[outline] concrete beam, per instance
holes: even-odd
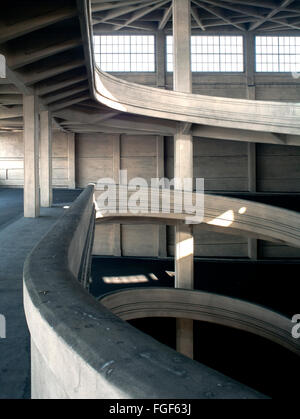
[[[53,112],[66,108],[67,108],[73,105],[81,102],[86,100],[90,98],[90,95],[84,93],[83,95],[77,96],[73,98],[63,100],[56,103],[52,105],[49,105],[49,109]]]
[[[136,12],[128,19],[121,25],[116,27],[114,30],[120,30],[120,29],[129,25],[137,20],[159,8],[165,4],[169,2],[169,0],[165,0],[167,1],[154,1],[153,4],[155,5],[147,7],[146,7]]]
[[[83,83],[85,84],[80,84],[77,86],[72,87],[72,88],[56,94],[50,95],[46,95],[48,96],[44,98],[44,102],[46,105],[62,100],[66,98],[88,90],[88,88],[89,88],[87,83]]]
[[[45,66],[43,68],[39,67],[34,70],[28,71],[26,73],[22,72],[22,76],[26,86],[30,86],[36,83],[55,76],[85,65],[85,61],[79,58],[75,58],[68,61],[61,62],[55,65],[50,68]]]
[[[159,24],[158,28],[159,30],[163,30],[164,29],[172,14],[172,5],[168,7],[170,8],[165,9],[164,15],[163,16]]]
[[[17,51],[10,55],[7,55],[7,60],[9,67],[13,70],[17,69],[26,65],[31,64],[35,62],[51,56],[80,46],[82,42],[81,38],[73,38],[64,40],[53,45],[53,41],[49,46],[45,46],[41,45],[40,49],[36,49],[29,54],[26,50],[22,49]]]
[[[54,10],[34,17],[23,21],[12,24],[6,24],[2,22],[0,26],[0,43],[3,43],[13,39],[17,38],[26,34],[63,20],[70,18],[76,15],[77,11],[75,7],[66,7]]]
[[[23,116],[23,107],[21,106],[15,106],[10,108],[2,107],[0,105],[0,120],[3,119],[20,117]]]
[[[73,85],[83,81],[87,80],[87,76],[86,74],[78,75],[74,74],[71,72],[70,74],[66,74],[62,80],[56,79],[52,82],[49,81],[40,83],[36,88],[37,92],[41,96],[48,94]]]

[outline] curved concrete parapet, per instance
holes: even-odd
[[[178,210],[174,204],[174,198],[175,194],[174,190],[163,189],[158,192],[152,188],[146,189],[140,188],[139,215],[129,211],[120,210],[127,203],[122,201],[120,196],[124,196],[120,186],[116,186],[115,193],[116,201],[108,202],[107,206],[103,207],[99,204],[99,196],[103,193],[95,189],[95,199],[97,210],[97,223],[114,222],[131,222],[175,224],[179,222],[199,223],[203,228],[230,234],[240,235],[265,240],[277,242],[294,247],[300,247],[300,214],[296,212],[260,203],[240,199],[209,194],[204,194],[204,200],[199,200],[203,208],[203,219],[198,217],[191,211],[184,208]],[[150,201],[149,197],[156,193],[160,195],[160,202],[162,202],[162,196],[170,196],[170,212],[151,212]],[[195,208],[197,201],[197,193],[191,193],[192,206]]]
[[[101,71],[95,65],[94,70],[94,94],[97,100],[109,107],[123,112],[184,122],[221,127],[270,132],[300,135],[300,104],[294,103],[286,103],[249,100],[207,96],[195,94],[182,93],[145,86],[123,80]]]
[[[32,398],[184,398],[262,398],[262,395],[203,365],[194,362],[139,331],[120,319],[86,292],[77,279],[81,270],[82,256],[89,236],[90,222],[93,215],[93,187],[88,187],[65,214],[35,248],[27,259],[24,270],[24,306],[31,337],[32,369]]]
[[[104,295],[99,301],[106,307],[123,320],[130,320],[138,318],[155,317],[163,317],[184,318],[214,323],[242,330],[258,335],[276,343],[297,354],[300,355],[300,342],[296,339],[292,337],[292,324],[291,319],[264,307],[241,300],[220,295],[194,290],[189,290],[166,288],[155,288],[123,290]]]

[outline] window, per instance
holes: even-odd
[[[103,35],[99,36],[94,36],[94,47],[95,61],[101,70],[109,72],[155,72],[155,53],[154,42],[155,40],[153,35],[148,36],[124,35]]]
[[[166,49],[167,68],[168,73],[169,72],[173,72],[173,36],[167,36],[166,39],[167,48]]]
[[[300,36],[256,36],[256,72],[296,72],[300,71]]]
[[[191,36],[191,70],[194,72],[244,72],[243,44],[243,36]],[[173,36],[167,36],[167,71],[173,71]]]

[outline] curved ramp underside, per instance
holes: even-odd
[[[157,317],[163,317],[184,318],[218,324],[252,333],[267,339],[282,346],[300,356],[300,343],[292,335],[291,330],[293,325],[290,319],[276,312],[261,306],[238,299],[220,295],[196,290],[188,290],[180,289],[147,287],[147,289],[138,289],[122,290],[107,294],[100,298],[100,302],[117,316],[124,320],[130,320],[138,318]]]
[[[101,71],[94,65],[94,93],[96,100],[105,105],[118,111],[153,117],[166,119],[174,121],[227,128],[243,129],[247,130],[296,135],[300,135],[300,104],[283,102],[273,102],[237,99],[182,93],[145,86],[123,80]]]
[[[150,188],[143,191],[139,194],[139,213],[134,213],[130,209],[124,210],[126,202],[120,199],[120,189],[118,185],[115,190],[115,200],[110,200],[103,206],[100,197],[104,190],[95,190],[95,198],[97,223],[125,223],[159,223],[172,225],[180,223],[198,224],[204,228],[224,233],[239,235],[276,242],[295,247],[300,247],[300,214],[296,212],[260,203],[234,198],[217,195],[205,194],[203,200],[195,193],[190,193],[194,209],[198,203],[198,216],[191,210],[178,208],[174,199],[174,191],[164,190],[159,191],[159,202],[163,201],[163,197],[170,197],[170,212],[164,212],[162,208],[155,212],[151,211],[150,200],[154,193],[158,193],[158,191]],[[128,193],[129,199],[133,196]]]

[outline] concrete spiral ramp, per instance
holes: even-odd
[[[140,288],[123,290],[118,291],[102,296],[99,300],[104,306],[117,316],[126,321],[139,318],[156,317],[164,317],[183,318],[214,323],[249,332],[253,334],[258,335],[282,346],[300,356],[300,344],[292,336],[291,332],[292,324],[289,318],[264,307],[241,300],[220,295],[196,290],[190,290],[167,288],[158,288],[152,287],[145,290]]]
[[[199,199],[199,193],[190,193],[191,201],[194,207],[200,202],[200,218],[188,209],[176,207],[176,195],[178,191],[163,189],[159,191],[152,188],[140,189],[138,214],[129,209],[122,210],[125,203],[120,197],[121,186],[114,186],[114,194],[117,200],[110,200],[105,207],[101,207],[100,197],[103,191],[95,190],[96,217],[96,223],[120,223],[124,222],[129,223],[158,223],[172,225],[179,223],[186,223],[199,224],[202,228],[225,233],[239,235],[281,243],[293,247],[300,247],[300,213],[264,204],[246,200],[210,194],[206,194]],[[150,206],[150,197],[157,193],[161,202],[165,199],[170,199],[170,212],[159,211],[153,212]]]
[[[129,112],[140,115],[167,119],[175,121],[205,125],[212,125],[218,127],[231,128],[299,135],[300,131],[300,104],[294,103],[284,103],[226,98],[183,93],[160,89],[141,85],[123,80],[101,71],[94,67],[94,93],[97,100],[107,106],[122,112]]]
[[[300,136],[300,104],[296,103],[263,101],[217,97],[188,93],[184,93],[155,88],[126,81],[100,70],[95,64],[92,45],[93,29],[90,5],[86,3],[80,11],[83,24],[82,30],[85,41],[85,53],[89,58],[90,90],[95,100],[108,107],[122,113],[133,114],[137,116],[155,118],[154,121],[165,120],[160,128],[163,132],[167,129],[170,136],[175,127],[168,127],[168,121],[173,124],[179,122],[186,124],[195,124],[194,130],[201,129],[206,126],[213,127],[217,130],[222,128],[226,131],[235,130],[245,131],[245,140],[250,141],[249,136],[252,131],[255,139],[257,132],[267,134],[257,142],[267,142],[283,144],[287,143],[285,138],[281,138],[281,134],[295,136]],[[292,139],[292,143],[299,145],[299,138]],[[227,139],[228,135],[232,136],[231,131],[222,138]],[[241,137],[238,141],[245,141]]]

